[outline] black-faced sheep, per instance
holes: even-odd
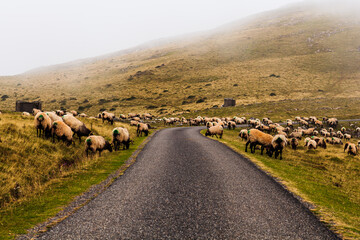
[[[298,146],[299,142],[297,138],[291,138],[290,142],[292,149],[296,150],[297,146]]]
[[[233,131],[236,127],[236,123],[233,121],[229,121],[228,124],[227,123],[229,129],[233,129]]]
[[[271,158],[273,150],[275,153],[275,160],[280,154],[280,160],[282,160],[282,152],[285,147],[287,144],[287,140],[285,136],[279,134],[274,136],[271,143],[272,147],[269,148],[269,155]]]
[[[137,135],[138,137],[143,135],[141,134],[144,133],[146,137],[147,136],[148,136],[149,131],[148,126],[147,124],[142,123],[138,123],[137,128]]]
[[[52,125],[52,134],[53,142],[55,142],[55,137],[56,135],[59,141],[60,139],[66,142],[68,146],[72,144],[73,142],[73,133],[70,127],[61,120],[62,121],[54,121]]]
[[[101,115],[102,117],[102,122],[104,123],[105,120],[111,123],[112,126],[115,118],[115,114],[104,111],[104,113],[103,111]]]
[[[123,145],[123,149],[129,149],[130,143],[130,135],[127,129],[126,128],[118,127],[114,129],[113,128],[112,135],[113,139],[112,142],[114,146],[114,150],[116,151],[119,150],[121,144]]]
[[[357,155],[358,149],[358,148],[355,144],[347,142],[344,147],[344,152],[346,152],[350,155],[355,155],[353,156]]]
[[[65,115],[64,111],[60,110],[56,110],[55,112],[58,116],[63,117],[61,116]]]
[[[45,137],[49,137],[51,133],[51,121],[50,117],[43,112],[39,112],[35,115],[34,122],[37,133],[37,136],[41,136],[43,131],[43,133]]]
[[[81,143],[81,137],[84,136],[88,136],[91,134],[91,130],[87,128],[85,124],[73,116],[71,115],[65,115],[61,118],[63,118],[63,120],[79,138],[79,142]]]
[[[263,153],[263,151],[266,147],[267,152],[266,153],[271,157],[272,152],[268,150],[272,147],[272,144],[273,136],[270,135],[262,132],[256,129],[249,129],[247,135],[248,133],[248,139],[246,143],[245,150],[245,152],[247,152],[247,148],[250,143],[250,147],[251,153],[255,153],[255,149],[257,144],[261,145],[261,156]]]
[[[74,110],[70,111],[70,112],[73,116],[77,116],[78,114],[78,112]]]
[[[293,132],[288,136],[291,138],[296,138],[300,140],[302,139],[303,133],[302,131],[296,132],[295,131]]]
[[[248,134],[247,135],[248,130],[246,129],[242,129],[239,134],[239,137],[243,140],[247,140]]]
[[[93,135],[88,137],[87,138],[85,141],[85,150],[87,157],[88,155],[88,151],[91,150],[93,154],[95,154],[97,150],[99,152],[99,156],[101,156],[101,152],[104,150],[108,150],[111,152],[112,152],[112,148],[111,144],[107,141],[101,136],[97,136]]]
[[[351,135],[349,134],[344,134],[344,138],[347,140],[350,140],[351,139]]]
[[[26,112],[22,112],[22,116],[28,117],[29,115],[30,117],[30,113]]]
[[[316,149],[317,147],[316,141],[309,139],[311,140],[307,141],[306,146],[308,149],[308,150],[312,149]]]
[[[137,121],[131,120],[130,122],[130,126],[137,126],[139,122]]]
[[[223,133],[223,127],[220,125],[215,125],[217,126],[213,126],[208,129],[207,130],[205,134],[205,136],[211,136],[211,137],[215,135],[217,139],[219,137],[217,136],[218,134],[221,140]]]

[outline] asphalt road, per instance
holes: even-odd
[[[256,168],[252,163],[222,144],[199,135],[200,126],[190,128],[175,128],[165,129],[156,134],[139,155],[135,164],[130,168],[104,192],[88,204],[41,236],[40,239],[200,239],[336,239],[338,238],[330,231],[306,208],[296,199],[271,178]]]

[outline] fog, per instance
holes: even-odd
[[[236,0],[171,0],[154,0],[150,1],[142,0],[127,1],[111,0],[100,1],[88,0],[54,0],[50,1],[42,0],[12,0],[0,2],[0,75],[11,75],[18,74],[36,67],[51,65],[89,57],[101,55],[132,47],[152,40],[175,36],[193,32],[205,31],[259,12],[267,11],[298,2],[300,0],[254,0],[250,1]],[[350,9],[354,11],[360,9],[357,1],[324,1],[317,1],[319,9],[325,8],[335,12],[346,12]]]

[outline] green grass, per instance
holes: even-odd
[[[107,154],[99,159],[97,163],[81,169],[58,180],[49,185],[45,191],[40,193],[24,202],[16,204],[5,210],[0,210],[0,239],[12,239],[17,235],[26,233],[26,230],[40,223],[53,216],[69,203],[77,196],[85,191],[94,184],[97,184],[106,179],[108,175],[117,170],[131,155],[145,138],[145,137],[135,139],[134,145],[131,145],[130,149],[126,151],[115,152]]]
[[[261,156],[258,149],[255,154],[245,153],[245,142],[238,138],[238,130],[225,130],[223,139],[219,140],[254,162],[264,170],[280,180],[289,190],[300,196],[306,201],[315,204],[316,208],[312,210],[336,232],[341,234],[346,239],[360,239],[360,156],[352,157],[343,152],[343,146],[330,146],[326,149],[307,150],[302,146],[295,151],[288,147],[284,151],[282,160],[271,158],[265,155]],[[302,140],[299,145],[304,145]]]

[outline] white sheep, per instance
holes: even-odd
[[[215,135],[217,139],[219,137],[217,136],[218,134],[221,140],[223,133],[223,127],[220,125],[216,125],[218,126],[213,126],[208,129],[207,130],[205,134],[205,136],[211,136],[211,137]]]
[[[88,136],[91,134],[91,130],[88,129],[85,124],[73,116],[71,115],[64,115],[62,118],[65,123],[70,127],[75,134],[77,134],[77,135],[81,144],[81,137],[84,136]]]
[[[66,141],[68,146],[72,144],[73,142],[73,133],[70,127],[61,120],[62,121],[57,120],[59,121],[54,121],[52,125],[52,132],[53,142],[55,142],[55,136],[57,136],[58,140],[62,139],[60,140]]]
[[[94,155],[97,150],[99,152],[99,156],[101,156],[101,152],[104,150],[108,150],[111,152],[112,152],[112,148],[111,144],[107,141],[101,136],[97,136],[93,135],[88,137],[87,138],[85,141],[85,150],[87,157],[88,155],[88,151],[91,150]]]
[[[141,134],[144,133],[146,137],[147,135],[148,137],[149,130],[148,125],[143,123],[138,123],[137,128],[137,135],[138,137],[143,135]]]
[[[270,148],[270,152],[269,154],[271,158],[272,154],[272,151],[275,151],[275,160],[280,154],[280,160],[282,160],[282,152],[285,147],[287,144],[287,140],[285,136],[280,134],[273,136],[273,138],[271,144],[272,144],[272,148]]]
[[[104,111],[104,113],[103,111],[101,115],[102,117],[102,122],[104,123],[105,120],[111,123],[112,126],[115,118],[115,114]]]
[[[116,151],[119,150],[121,144],[123,144],[123,149],[129,149],[130,141],[130,135],[127,129],[126,128],[118,127],[113,129],[112,134],[113,139],[112,142],[114,146],[114,150]]]
[[[37,133],[37,136],[41,136],[43,131],[43,133],[45,137],[49,137],[51,132],[51,121],[50,117],[43,112],[39,112],[35,115],[34,120],[34,122]]]
[[[347,142],[344,147],[344,152],[346,152],[350,155],[355,155],[353,156],[357,155],[358,149],[358,148],[355,144]]]

